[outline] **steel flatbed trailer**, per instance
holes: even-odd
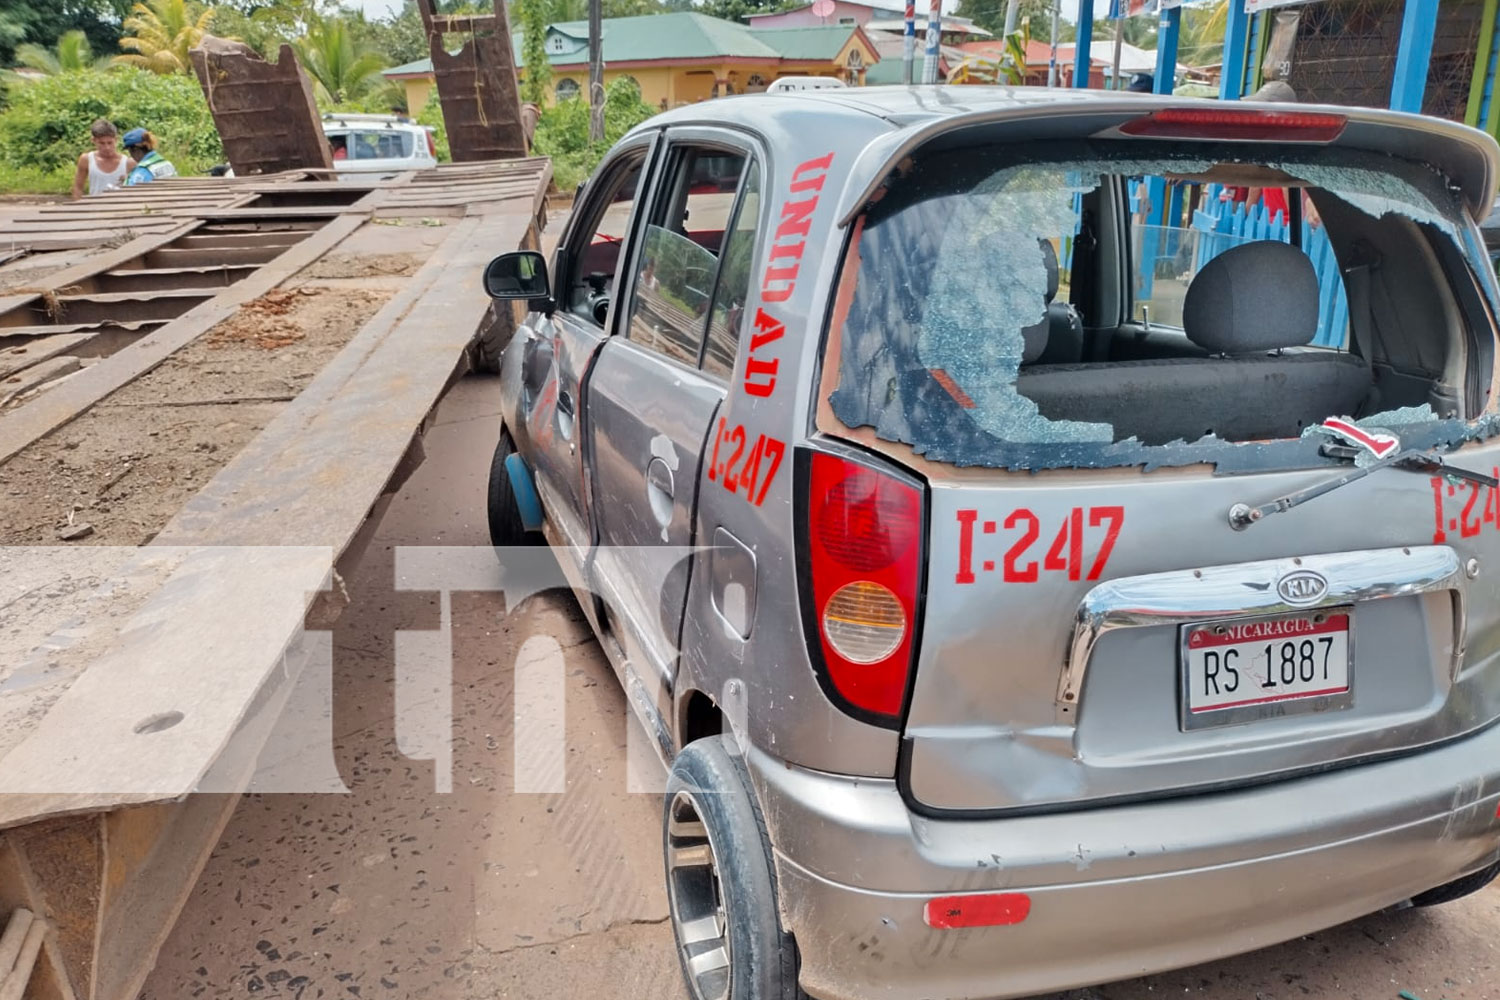
[[[135,996],[243,791],[297,751],[282,738],[283,708],[306,665],[327,656],[326,629],[341,606],[339,565],[357,555],[366,523],[421,458],[421,437],[438,399],[497,321],[481,283],[482,266],[498,252],[537,244],[551,169],[544,158],[449,166],[363,181],[314,171],[229,180],[186,179],[28,211],[0,229],[0,928],[0,999],[125,1000]]]

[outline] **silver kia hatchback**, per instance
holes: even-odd
[[[660,114],[618,142],[582,193],[554,258],[506,253],[485,274],[490,293],[531,310],[502,357],[503,424],[491,474],[490,527],[497,547],[549,541],[641,719],[671,767],[663,824],[667,887],[683,970],[695,1000],[1009,998],[1147,973],[1265,946],[1395,904],[1443,902],[1486,885],[1500,865],[1500,411],[1495,350],[1500,296],[1477,223],[1493,205],[1500,151],[1485,133],[1439,121],[1375,110],[1208,102],[1067,90],[917,87],[733,98]]]

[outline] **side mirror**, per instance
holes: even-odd
[[[493,259],[486,268],[484,276],[485,289],[493,299],[505,301],[521,300],[550,302],[551,294],[546,261],[540,253],[533,251],[516,251],[503,254]]]

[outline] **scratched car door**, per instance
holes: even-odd
[[[662,712],[668,708],[690,563],[684,552],[693,542],[693,516],[705,439],[725,394],[749,280],[749,263],[759,202],[759,169],[749,149],[733,133],[696,129],[668,137],[664,166],[630,264],[627,311],[620,333],[603,346],[588,386],[595,517],[599,544],[594,583],[610,611],[609,626],[639,684]]]
[[[553,270],[557,308],[549,317],[534,313],[516,335],[520,338],[521,402],[538,491],[563,544],[558,554],[581,572],[591,540],[582,449],[581,383],[614,318],[612,304],[620,286],[623,253],[651,166],[652,136],[622,148],[589,185],[562,239]]]

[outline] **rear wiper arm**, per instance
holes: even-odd
[[[1233,505],[1228,512],[1229,525],[1236,530],[1242,530],[1272,514],[1287,511],[1365,477],[1378,470],[1389,467],[1422,473],[1434,473],[1491,487],[1500,487],[1500,480],[1488,475],[1448,464],[1437,453],[1408,448],[1364,467],[1355,467],[1336,477],[1256,506],[1241,502]],[[1329,442],[1321,448],[1322,455],[1351,460],[1362,453],[1362,449]]]

